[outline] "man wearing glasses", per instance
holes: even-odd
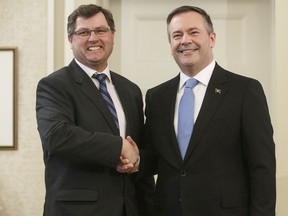
[[[154,184],[153,178],[147,179],[137,179],[136,177],[140,159],[137,145],[129,143],[131,136],[139,146],[140,135],[143,125],[143,105],[141,92],[138,86],[127,79],[111,71],[107,62],[112,51],[114,42],[115,26],[112,14],[108,11],[98,6],[92,5],[83,5],[76,9],[68,18],[67,33],[74,58],[69,65],[40,80],[37,89],[36,109],[37,113],[38,130],[41,138],[44,155],[46,192],[44,211],[44,216],[77,215],[92,216],[96,215],[115,216],[147,216],[152,214],[148,209],[148,203],[152,203]]]

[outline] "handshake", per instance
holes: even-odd
[[[119,163],[116,168],[118,172],[123,173],[133,173],[138,171],[140,160],[139,150],[137,145],[134,141],[130,136],[127,136],[125,140],[123,137],[121,156],[120,157]]]

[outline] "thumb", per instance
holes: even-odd
[[[129,136],[127,136],[126,139],[131,143],[133,147],[137,147],[137,145],[133,139]]]

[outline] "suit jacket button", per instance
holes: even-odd
[[[181,176],[184,176],[182,177],[186,176],[186,171],[184,170],[181,171]]]

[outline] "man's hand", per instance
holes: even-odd
[[[117,171],[121,173],[131,173],[136,172],[138,171],[140,159],[138,146],[130,136],[127,136],[126,139],[123,139],[123,142],[121,155],[119,163],[117,167]]]

